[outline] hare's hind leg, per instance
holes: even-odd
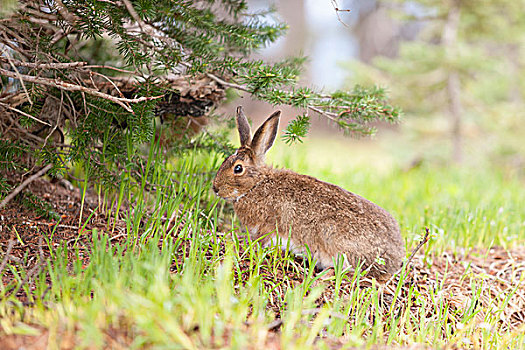
[[[281,235],[275,234],[270,237],[270,239],[263,246],[274,246],[278,247],[283,251],[289,251],[295,255],[304,255],[305,251],[305,247],[293,241],[290,236],[282,237]]]

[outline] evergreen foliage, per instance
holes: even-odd
[[[299,116],[294,120],[289,123],[285,131],[283,136],[283,140],[288,144],[298,141],[298,142],[302,142],[301,137],[305,137],[308,132],[310,125],[310,119],[308,115],[303,114]]]
[[[384,90],[376,88],[367,89],[360,87],[351,92],[326,93],[296,85],[304,58],[292,58],[273,63],[250,59],[248,54],[273,42],[285,32],[286,24],[269,24],[264,20],[268,13],[248,13],[246,1],[236,0],[206,1],[137,0],[107,1],[83,0],[22,0],[11,13],[2,13],[0,45],[0,95],[2,163],[4,170],[22,166],[28,170],[36,164],[53,164],[52,174],[66,172],[71,166],[81,165],[86,178],[116,188],[123,172],[136,179],[144,168],[145,157],[142,146],[150,144],[156,136],[163,146],[176,150],[204,148],[226,153],[232,151],[224,136],[210,134],[203,126],[213,114],[209,112],[222,101],[227,88],[247,92],[255,98],[276,105],[290,105],[305,110],[288,126],[284,137],[289,142],[300,140],[308,131],[310,112],[316,112],[338,124],[344,132],[357,135],[374,133],[371,123],[381,120],[395,122],[399,117],[399,111],[387,103]],[[6,195],[7,181],[2,179],[1,196]],[[23,150],[19,161],[8,155]]]

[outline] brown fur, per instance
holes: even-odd
[[[384,209],[361,197],[336,186],[305,175],[301,175],[286,169],[274,169],[264,164],[264,154],[272,146],[278,127],[280,112],[273,113],[258,130],[252,140],[248,121],[239,107],[237,111],[237,122],[242,144],[235,154],[226,159],[220,168],[213,183],[214,191],[222,198],[233,201],[234,209],[242,224],[247,227],[252,240],[268,235],[261,240],[262,245],[277,241],[274,236],[278,234],[283,247],[287,246],[295,253],[304,253],[307,244],[320,269],[333,266],[333,259],[340,255],[346,257],[345,265],[357,266],[361,261],[363,268],[370,268],[370,275],[380,280],[386,279],[400,267],[405,254],[404,246],[396,220]],[[241,164],[243,171],[238,174],[234,173],[234,167]],[[375,262],[378,257],[384,259],[384,265]]]

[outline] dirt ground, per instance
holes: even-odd
[[[7,258],[13,262],[21,263],[27,255],[25,268],[29,271],[35,268],[50,255],[50,250],[56,249],[63,244],[71,248],[76,244],[84,244],[90,237],[92,229],[96,229],[116,239],[123,238],[123,228],[121,224],[117,225],[114,230],[107,230],[108,223],[105,217],[97,211],[97,197],[92,193],[87,194],[81,211],[81,191],[66,181],[50,181],[40,177],[28,185],[27,189],[51,205],[54,211],[61,218],[57,220],[50,220],[21,204],[17,197],[10,201],[7,206],[0,210],[0,263]],[[2,273],[2,281],[6,286],[13,277],[9,271],[5,270]],[[16,294],[21,301],[26,301],[27,297],[21,289]],[[9,256],[4,254],[10,249]],[[75,249],[68,249],[72,254]],[[82,210],[82,220],[79,219]]]
[[[125,240],[125,229],[123,224],[117,222],[114,229],[97,209],[98,201],[95,194],[88,192],[82,211],[82,219],[79,221],[81,210],[81,194],[78,189],[63,181],[51,181],[41,178],[29,184],[29,190],[50,203],[61,219],[58,223],[47,220],[33,211],[21,206],[15,198],[4,209],[0,210],[0,267],[3,285],[8,286],[14,277],[8,270],[3,268],[8,260],[19,263],[26,261],[25,267],[29,273],[29,277],[34,276],[51,250],[63,245],[70,247],[88,244],[92,229],[98,229],[100,233],[108,235],[111,240]],[[401,295],[397,301],[400,305],[407,302],[409,286],[416,286],[419,292],[431,299],[432,290],[441,285],[446,300],[452,308],[460,310],[468,307],[472,294],[471,280],[464,276],[471,276],[483,278],[483,285],[480,291],[480,300],[488,304],[495,300],[499,300],[515,287],[517,291],[510,300],[500,321],[503,329],[513,329],[525,324],[525,286],[523,281],[525,273],[525,249],[518,249],[507,251],[499,246],[483,250],[475,250],[461,254],[446,253],[425,257],[419,252],[412,261],[409,277],[404,283]],[[50,335],[47,329],[41,329],[39,336],[17,335],[6,335],[0,327],[0,349],[46,349]],[[107,330],[107,348],[125,348],[133,341],[118,330]],[[53,335],[62,339],[61,349],[75,348],[74,334]],[[320,306],[333,298],[333,285],[325,284],[326,289],[319,301]],[[381,294],[387,302],[395,290],[395,282],[381,287]],[[9,291],[16,295],[19,300],[27,304],[29,298],[22,289]],[[303,281],[301,276],[290,276],[291,271],[281,271],[274,278],[281,278],[286,274],[299,284]],[[278,349],[278,338],[274,335],[268,337],[268,348]],[[349,294],[352,287],[350,281],[344,281],[341,289],[343,294]],[[476,315],[476,319],[481,323],[486,315],[482,311]],[[270,303],[269,307],[275,310],[277,318],[279,306]],[[334,348],[338,348],[341,344],[334,340]],[[30,279],[26,282],[33,289]],[[276,328],[277,333],[279,324],[277,319]]]

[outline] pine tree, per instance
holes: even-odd
[[[90,180],[96,180],[108,186],[115,186],[121,172],[125,170],[138,177],[144,158],[138,150],[138,146],[152,143],[157,123],[170,123],[171,134],[164,136],[163,142],[180,149],[201,130],[212,110],[224,99],[226,89],[248,92],[252,97],[276,105],[289,105],[305,110],[287,127],[284,138],[289,142],[300,140],[308,131],[310,113],[317,113],[336,123],[344,132],[357,135],[374,133],[373,122],[380,120],[395,122],[399,117],[398,109],[388,104],[384,89],[355,87],[352,91],[322,92],[296,85],[304,58],[290,58],[280,62],[270,63],[248,58],[250,53],[273,42],[286,31],[285,23],[269,24],[263,19],[268,13],[249,13],[244,0],[197,1],[149,0],[98,1],[94,0],[24,0],[17,3],[11,11],[1,12],[0,34],[0,169],[6,174],[30,171],[37,165],[52,164],[51,174],[65,172],[72,163],[82,166]],[[223,139],[206,132],[189,148],[210,147],[228,153]],[[6,178],[0,178],[0,197],[6,194],[15,183]]]

